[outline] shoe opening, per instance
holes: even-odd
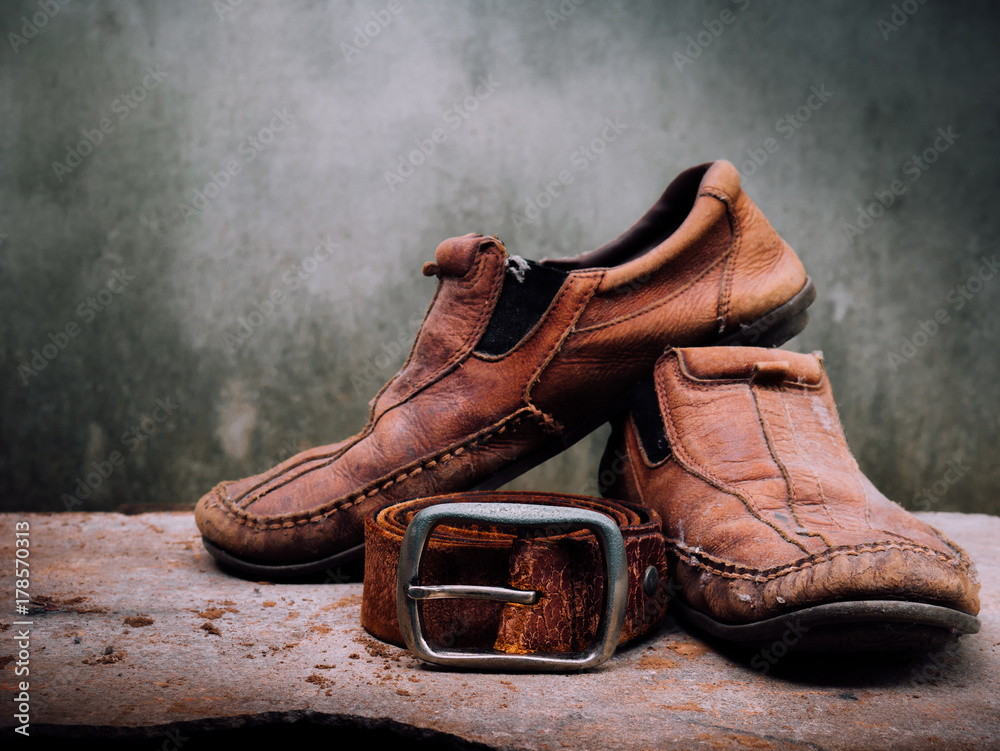
[[[707,163],[687,170],[679,175],[668,187],[653,207],[638,221],[618,238],[592,251],[571,258],[545,259],[541,263],[546,266],[570,271],[589,268],[618,266],[642,256],[661,244],[677,230],[688,216],[697,198],[702,180],[713,163]]]

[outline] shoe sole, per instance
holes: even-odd
[[[245,578],[257,580],[286,579],[295,579],[311,577],[316,574],[326,572],[336,579],[340,578],[335,570],[339,566],[355,562],[363,558],[364,548],[363,543],[323,559],[295,564],[272,565],[256,563],[239,558],[224,550],[203,537],[202,541],[206,549],[213,557],[222,569]]]
[[[719,639],[752,649],[772,649],[780,643],[784,645],[783,652],[856,652],[922,650],[940,648],[960,636],[979,632],[981,624],[978,618],[950,608],[922,603],[873,600],[831,603],[806,608],[753,623],[737,625],[722,623],[674,599],[671,606],[680,618],[697,629]]]
[[[816,299],[816,290],[808,276],[802,289],[786,302],[749,324],[704,346],[752,346],[770,348],[780,346],[802,331],[808,323],[808,308]],[[467,490],[492,490],[500,487],[571,447],[601,426],[628,408],[628,388],[610,400],[600,409],[552,442],[512,463]],[[204,546],[223,568],[232,573],[256,580],[304,578],[363,558],[364,544],[359,545],[322,559],[294,564],[271,565],[252,562],[237,557],[215,545],[203,537]]]
[[[809,320],[807,309],[816,300],[816,289],[808,276],[802,289],[786,302],[749,324],[741,326],[739,330],[725,336],[708,346],[752,346],[766,348],[772,348],[780,346],[804,330]]]

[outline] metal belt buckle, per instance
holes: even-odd
[[[408,648],[421,660],[447,666],[481,670],[530,671],[563,671],[582,670],[601,664],[613,654],[618,644],[625,617],[628,589],[627,562],[624,541],[618,526],[607,516],[592,510],[558,506],[505,503],[455,503],[432,506],[418,512],[411,521],[403,538],[397,573],[396,600],[399,624]],[[445,521],[471,521],[523,527],[549,527],[558,525],[561,533],[585,527],[595,534],[603,551],[605,574],[605,596],[604,609],[595,640],[589,649],[583,652],[512,655],[495,651],[435,650],[425,637],[420,601],[428,599],[447,598],[483,599],[532,604],[538,600],[539,592],[501,587],[465,585],[424,585],[419,584],[421,561],[432,528]]]

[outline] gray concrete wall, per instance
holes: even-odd
[[[532,258],[586,251],[617,235],[645,210],[680,169],[720,157],[741,164],[748,192],[802,257],[820,290],[809,329],[789,346],[824,351],[847,435],[861,466],[885,493],[914,509],[1000,512],[997,246],[998,14],[990,2],[801,3],[752,0],[697,2],[311,2],[4,1],[0,6],[0,259],[0,509],[95,510],[142,504],[188,506],[217,481],[263,470],[294,451],[348,436],[363,425],[369,399],[401,363],[435,284],[418,273],[441,239],[471,231],[500,235],[513,252]],[[604,431],[516,482],[519,486],[592,492]],[[520,221],[527,201],[568,168],[575,180],[530,222]],[[389,180],[386,175],[439,127],[445,137],[411,174]],[[599,135],[610,118],[622,132],[582,170],[573,152]],[[98,487],[83,499],[88,474]]]

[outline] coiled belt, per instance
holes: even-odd
[[[463,668],[509,670],[577,670],[592,667],[606,660],[618,646],[657,628],[667,608],[667,564],[659,517],[650,509],[630,503],[552,493],[492,491],[463,493],[401,502],[376,510],[365,519],[365,567],[361,622],[369,633],[387,642],[406,647],[426,661]]]

